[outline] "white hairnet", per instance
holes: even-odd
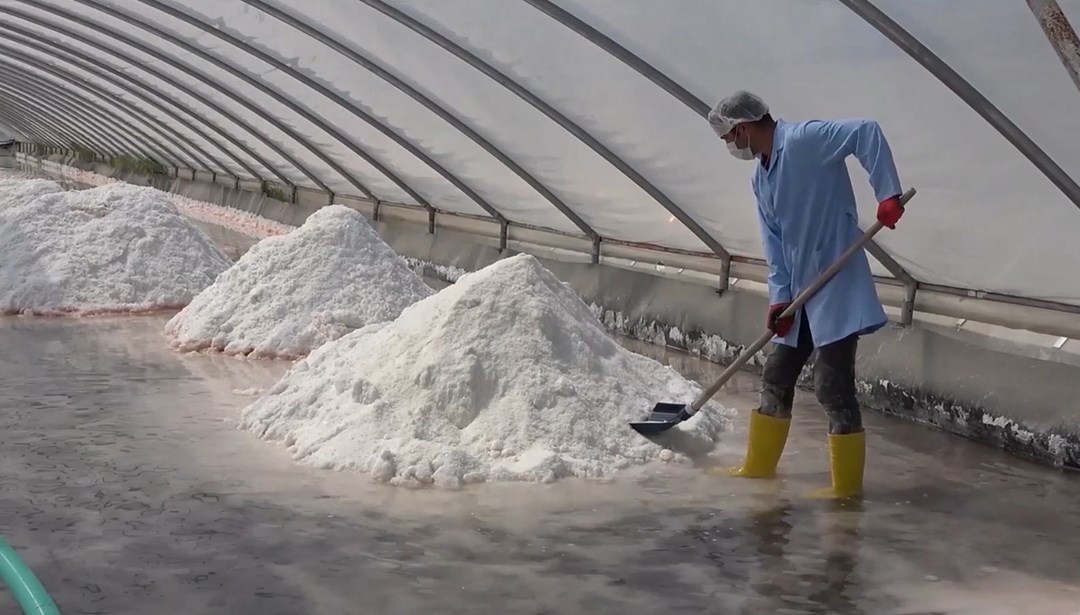
[[[723,137],[736,125],[745,122],[761,120],[769,111],[768,105],[758,96],[747,91],[741,90],[720,101],[708,115],[708,120],[711,126],[718,136]]]

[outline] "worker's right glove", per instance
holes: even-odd
[[[899,195],[897,195],[880,202],[877,212],[877,219],[882,225],[894,230],[904,211]]]
[[[782,313],[791,304],[788,302],[770,305],[767,320],[767,328],[776,335],[780,337],[785,337],[790,330],[794,323],[794,316],[783,318],[779,318]]]

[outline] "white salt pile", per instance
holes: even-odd
[[[359,212],[339,204],[317,210],[297,229],[283,235],[263,239],[242,256],[236,264],[167,323],[165,331],[172,338],[174,347],[182,351],[213,349],[236,355],[290,358],[303,356],[325,343],[364,326],[396,318],[404,308],[434,293],[381,238]]]
[[[0,209],[20,206],[29,203],[40,196],[63,191],[63,187],[57,182],[46,179],[28,179],[13,178],[0,180]]]
[[[568,476],[603,477],[623,468],[655,461],[686,461],[685,452],[712,450],[728,414],[713,405],[665,435],[679,454],[639,436],[627,423],[642,418],[656,401],[691,401],[700,389],[669,368],[617,345],[575,293],[529,255],[518,255],[462,277],[456,284],[404,310],[396,321],[369,326],[321,347],[291,369],[267,394],[244,410],[241,425],[268,440],[284,442],[298,461],[320,467],[364,471],[377,481],[393,484],[455,486],[482,481],[509,480],[549,481]]]
[[[43,195],[30,202],[0,210],[0,313],[77,314],[150,311],[183,307],[232,263],[203,233],[179,214],[162,191],[119,182],[88,190],[57,192]]]

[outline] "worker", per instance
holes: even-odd
[[[707,117],[712,128],[726,143],[731,155],[741,160],[756,160],[752,183],[768,272],[768,327],[774,334],[774,345],[764,366],[759,408],[751,413],[746,458],[741,466],[732,470],[732,475],[756,478],[773,478],[788,435],[796,384],[802,370],[815,350],[814,373],[815,392],[828,417],[828,441],[832,486],[812,492],[814,497],[845,498],[861,495],[865,460],[865,435],[856,394],[855,366],[858,338],[881,329],[887,322],[864,250],[858,253],[792,317],[778,318],[794,299],[861,237],[855,198],[845,160],[853,155],[869,175],[869,180],[878,201],[877,218],[887,228],[894,228],[903,213],[900,183],[889,145],[878,123],[867,119],[787,121],[773,119],[764,100],[749,92],[739,91],[719,102]]]

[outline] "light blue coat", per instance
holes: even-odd
[[[759,221],[769,270],[768,281],[770,303],[790,302],[861,236],[855,198],[845,159],[853,154],[869,175],[870,183],[879,202],[903,192],[889,146],[878,124],[871,120],[851,119],[836,121],[813,120],[794,124],[778,120],[768,169],[758,160],[752,182],[757,201]],[[835,277],[804,305],[816,348],[855,334],[866,335],[883,327],[888,321],[877,294],[866,253],[860,250]],[[794,347],[797,343],[801,322],[799,316],[786,336],[773,341]]]

